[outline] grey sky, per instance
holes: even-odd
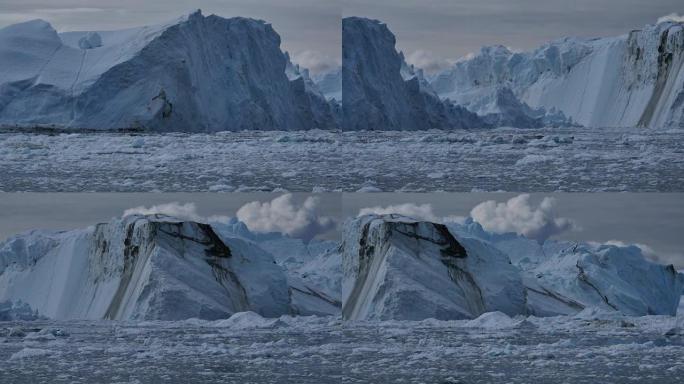
[[[343,16],[362,16],[385,21],[397,37],[397,45],[413,63],[433,70],[443,68],[448,62],[473,52],[478,52],[482,45],[500,44],[519,49],[530,49],[550,40],[566,36],[596,37],[618,35],[654,22],[661,16],[672,13],[684,14],[684,1],[679,0],[454,0],[343,0]]]
[[[84,30],[108,30],[163,23],[200,8],[205,16],[213,13],[223,17],[240,16],[251,17],[268,21],[281,36],[283,49],[290,51],[295,61],[314,70],[322,70],[334,65],[339,65],[341,58],[341,4],[336,0],[162,0],[151,1],[130,0],[0,0],[0,27],[30,19],[41,18],[47,20],[59,31]]]
[[[184,204],[189,203],[195,204],[197,214],[203,217],[216,216],[234,217],[238,209],[252,201],[267,202],[281,195],[277,193],[258,193],[130,193],[0,193],[0,242],[10,236],[32,229],[67,230],[82,228],[98,223],[106,222],[115,217],[121,217],[126,209],[143,206],[148,208],[155,205],[174,203]],[[338,218],[341,213],[340,194],[330,193],[326,194],[315,194],[318,198],[318,215]],[[294,193],[293,201],[298,204],[312,194],[301,193]],[[339,238],[339,232],[335,230],[321,235],[322,238]]]

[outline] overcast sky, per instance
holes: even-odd
[[[86,30],[107,30],[163,23],[169,21],[198,9],[202,9],[204,15],[215,14],[225,17],[238,16],[252,17],[265,20],[273,24],[274,28],[281,36],[283,49],[291,52],[294,61],[315,71],[339,65],[341,58],[341,3],[335,0],[147,0],[0,0],[0,27],[19,22],[40,18],[47,20],[59,31]]]
[[[151,208],[170,204],[178,206],[192,205],[191,213],[201,217],[203,222],[212,217],[235,217],[237,210],[251,202],[268,202],[282,195],[277,193],[254,192],[256,193],[81,193],[0,193],[0,242],[10,236],[32,229],[69,230],[88,227],[97,223],[107,222],[113,218],[122,216],[125,211],[132,208]],[[314,195],[317,200],[315,206],[317,216],[338,218],[341,214],[340,194],[331,193],[319,194],[294,193],[291,207],[293,211],[301,210],[302,201]],[[187,210],[168,208],[162,212],[186,219],[199,220],[187,217]],[[339,238],[339,233],[335,228],[319,234],[321,238]],[[185,211],[186,216],[179,216],[180,211]]]
[[[430,70],[442,69],[451,61],[472,52],[476,52],[484,45],[502,44],[517,49],[528,49],[533,48],[548,40],[566,36],[596,37],[618,35],[654,22],[661,16],[672,13],[684,14],[684,1],[679,0],[435,0],[343,0],[343,16],[363,16],[383,20],[396,35],[399,49],[404,50],[408,61]]]

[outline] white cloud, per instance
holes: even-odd
[[[212,222],[227,221],[230,217],[221,215],[214,215],[206,217],[200,215],[194,202],[186,203],[172,202],[169,203],[154,205],[150,207],[140,206],[128,209],[125,210],[122,216],[137,215],[161,214],[174,217],[178,219],[200,222]]]
[[[566,231],[576,229],[575,223],[571,219],[555,217],[554,208],[555,200],[548,197],[544,198],[538,207],[534,207],[529,203],[530,194],[522,194],[508,200],[504,203],[498,203],[492,200],[481,203],[472,209],[470,214],[473,219],[482,225],[484,229],[498,233],[515,232],[531,239],[535,239],[541,243],[550,237]]]
[[[408,54],[405,58],[406,62],[413,65],[418,68],[425,70],[428,73],[435,73],[450,68],[454,64],[455,60],[442,58],[435,55],[432,51],[422,50],[419,49]]]
[[[126,216],[138,214],[138,215],[161,214],[171,216],[180,219],[204,222],[205,218],[201,217],[197,212],[196,205],[193,203],[187,203],[183,204],[176,202],[173,202],[164,204],[154,205],[148,208],[144,206],[139,206],[134,208],[126,209],[123,214],[124,218]]]
[[[332,70],[340,66],[339,60],[317,51],[309,50],[306,50],[295,53],[293,53],[291,57],[292,62],[298,64],[300,67],[308,69],[313,73],[320,73]]]
[[[245,204],[236,212],[236,217],[247,225],[249,229],[255,232],[279,232],[308,241],[317,236],[335,228],[336,222],[331,218],[318,215],[319,197],[309,197],[300,204],[294,203],[292,194],[286,194],[276,198],[269,202],[262,202],[256,201]],[[163,204],[154,205],[150,207],[140,206],[124,210],[123,216],[136,215],[162,214],[180,219],[207,223],[228,221],[230,217],[215,215],[206,217],[199,214],[196,206],[193,202],[187,203],[172,202]]]
[[[454,216],[438,217],[434,212],[431,204],[421,204],[405,203],[403,204],[391,205],[384,207],[379,206],[363,208],[359,211],[358,216],[373,214],[383,215],[386,214],[400,214],[418,220],[422,220],[434,222],[463,222],[466,218],[459,216]]]
[[[610,240],[604,243],[604,244],[622,247],[631,246],[629,245],[635,246],[641,249],[642,255],[646,258],[661,264],[666,264],[664,265],[672,264],[679,269],[684,268],[684,254],[680,253],[666,253],[657,251],[648,245],[640,243],[630,243],[618,240]]]
[[[236,215],[238,219],[246,224],[249,229],[255,232],[279,232],[308,241],[319,235],[332,230],[336,225],[335,221],[331,218],[318,215],[319,197],[307,197],[303,204],[294,203],[292,194],[286,194],[276,198],[269,202],[254,201],[246,204],[239,209]]]
[[[675,22],[684,22],[684,15],[680,15],[676,13],[672,13],[658,18],[657,23],[668,22],[668,21]]]

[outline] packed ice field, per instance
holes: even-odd
[[[523,129],[502,128],[485,131],[359,132],[306,131],[290,132],[270,132],[248,131],[207,134],[56,133],[3,131],[0,135],[0,190],[8,192],[21,191],[105,191],[109,192],[178,191],[192,192],[277,191],[426,191],[545,191],[600,191],[663,192],[684,190],[684,130],[564,128]]]
[[[588,310],[575,316],[546,318],[524,317],[511,318],[498,312],[487,313],[474,320],[452,321],[387,321],[381,322],[343,321],[336,317],[288,317],[265,319],[251,312],[237,313],[227,320],[211,321],[190,320],[175,322],[63,322],[45,321],[0,323],[0,382],[25,383],[147,383],[192,382],[279,383],[371,382],[383,383],[529,383],[531,379],[538,383],[645,383],[680,383],[684,372],[684,316],[660,316],[628,317]]]

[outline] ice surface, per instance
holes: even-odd
[[[531,108],[507,87],[500,87],[482,97],[462,97],[452,100],[449,96],[464,90],[460,83],[453,92],[446,95],[438,93],[426,78],[422,70],[406,63],[403,54],[395,49],[395,37],[386,25],[379,21],[356,17],[351,17],[343,19],[343,92],[345,96],[343,107],[343,130],[409,130],[475,128],[486,128],[508,126],[523,128],[541,127],[545,125],[560,126],[572,125],[572,121],[555,109]],[[452,79],[446,75],[439,78],[444,83]],[[438,82],[439,89],[443,90],[447,86]],[[482,68],[485,72],[491,68]]]
[[[308,242],[279,233],[255,233],[250,231],[245,224],[234,218],[227,223],[212,223],[213,228],[219,233],[225,236],[242,238],[253,243],[257,246],[273,255],[275,261],[287,274],[292,309],[292,313],[300,315],[334,315],[339,313],[341,309],[341,282],[342,276],[339,249],[339,244],[333,241],[313,239]]]
[[[0,330],[0,381],[20,384],[42,382],[69,383],[118,382],[124,383],[185,382],[190,378],[197,383],[233,382],[312,383],[330,382],[417,383],[529,383],[531,378],[539,382],[595,383],[600,382],[624,383],[637,382],[679,383],[684,373],[684,333],[671,331],[684,323],[684,317],[654,316],[612,319],[587,317],[519,318],[517,326],[499,327],[503,322],[497,321],[479,326],[469,321],[436,321],[341,322],[338,318],[318,317],[266,319],[240,314],[241,318],[253,320],[253,327],[237,321],[217,326],[218,322],[196,321],[170,322],[1,322]],[[61,330],[69,335],[42,340],[7,335],[9,329],[21,329],[27,335],[48,331]],[[503,317],[485,313],[484,318]]]
[[[0,191],[117,191],[209,191],[214,192],[287,190],[292,191],[356,191],[362,188],[389,192],[406,191],[593,191],[667,192],[684,190],[684,130],[557,128],[526,129],[501,128],[485,131],[365,132],[230,132],[214,134],[177,134],[158,135],[97,133],[32,133],[0,132]]]

